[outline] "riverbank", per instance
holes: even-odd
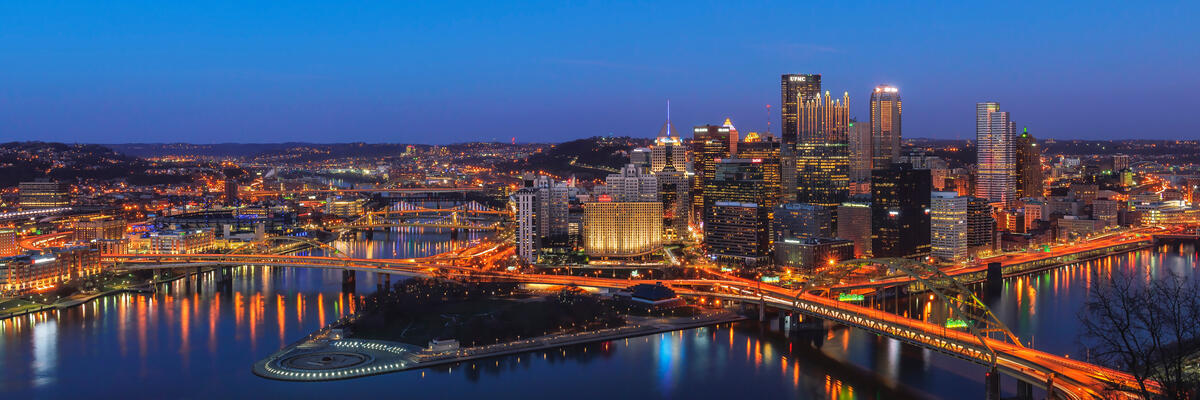
[[[252,372],[263,378],[287,381],[322,381],[346,379],[457,363],[479,359],[588,343],[620,339],[740,321],[746,318],[726,310],[710,310],[704,314],[688,317],[628,317],[632,322],[622,327],[583,332],[553,334],[505,343],[440,351],[434,351],[409,344],[379,340],[351,339],[312,339],[289,345],[254,364]]]

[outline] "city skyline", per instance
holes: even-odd
[[[260,6],[196,9],[182,5],[160,8],[29,5],[11,6],[0,17],[0,49],[10,57],[0,70],[11,82],[0,96],[0,135],[9,139],[104,143],[149,142],[373,142],[446,143],[484,141],[557,142],[596,134],[653,138],[662,120],[661,103],[672,100],[678,125],[695,126],[731,118],[746,132],[766,130],[765,104],[780,110],[774,78],[785,73],[822,74],[825,86],[847,91],[858,100],[849,115],[860,121],[869,120],[866,99],[876,85],[893,85],[905,94],[905,137],[971,138],[971,104],[988,101],[1002,103],[1043,138],[1111,139],[1128,136],[1168,139],[1192,136],[1185,114],[1197,102],[1189,93],[1200,87],[1189,66],[1198,62],[1196,52],[1177,51],[1167,39],[1197,35],[1182,17],[1195,14],[1194,4],[1161,5],[1132,10],[1065,3],[1052,5],[1016,4],[992,11],[968,5],[945,8],[895,6],[856,10],[833,4],[800,9],[787,6],[719,7],[701,10],[677,6],[537,7],[402,5],[346,10],[309,4],[283,10]],[[818,26],[784,29],[789,14],[849,21],[884,20],[886,24],[865,24],[849,33]],[[690,21],[716,18],[735,29],[696,33]],[[472,110],[472,118],[460,118],[463,109]],[[1130,116],[1100,119],[1094,115]]]

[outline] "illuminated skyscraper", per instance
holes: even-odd
[[[824,96],[802,102],[799,107],[797,129],[799,137],[796,149],[797,183],[796,202],[832,207],[836,207],[847,199],[849,194],[849,158],[850,152],[847,137],[847,130],[849,126],[849,100],[847,92],[841,100],[834,101],[828,92]]]
[[[966,260],[968,253],[968,207],[969,199],[964,196],[958,196],[956,192],[933,192],[931,198],[931,254],[937,259],[948,262],[956,262]]]
[[[863,182],[869,180],[872,167],[872,149],[871,128],[869,124],[856,121],[852,119],[849,123],[848,133],[847,137],[850,151],[850,180],[853,182]]]
[[[891,163],[898,162],[901,145],[901,99],[897,88],[887,85],[880,85],[875,88],[871,95],[870,104],[870,114],[872,157],[872,168],[887,168]]]
[[[781,172],[780,157],[781,143],[772,136],[760,137],[753,141],[749,135],[746,140],[738,145],[737,158],[756,160],[760,161],[763,171],[763,182],[765,194],[765,201],[763,206],[772,209],[781,202]]]
[[[685,172],[687,168],[686,149],[673,124],[670,119],[668,107],[668,118],[660,130],[654,144],[651,148],[651,172],[657,172],[662,171],[668,165],[673,166],[676,171]]]
[[[692,150],[694,159],[693,164],[694,174],[692,196],[692,210],[696,220],[702,220],[705,202],[704,198],[705,194],[702,188],[706,187],[708,181],[712,180],[715,174],[716,160],[732,157],[735,153],[731,139],[736,133],[731,127],[714,125],[696,126],[693,131]]]
[[[705,186],[704,222],[705,244],[709,247],[710,253],[721,258],[752,264],[763,261],[769,250],[769,208],[765,207],[766,195],[762,160],[731,158],[722,160],[716,164],[713,178]]]
[[[1023,132],[1016,137],[1015,147],[1016,159],[1016,185],[1018,193],[1018,198],[1034,198],[1043,196],[1043,179],[1041,159],[1041,148],[1034,137],[1028,133],[1028,129],[1026,127]]]
[[[819,98],[821,90],[821,74],[784,74],[781,78],[781,117],[782,123],[781,166],[782,202],[794,202],[796,198],[796,147],[799,137],[797,124],[799,116],[799,110],[802,100]]]
[[[594,258],[624,258],[645,256],[661,249],[662,237],[662,204],[656,201],[616,202],[602,195],[600,200],[584,204],[583,229],[584,248],[587,255]]]
[[[998,103],[992,102],[977,103],[976,113],[977,119],[976,139],[977,153],[977,179],[975,191],[976,196],[994,203],[1001,203],[1008,207],[1016,200],[1014,138],[1015,127],[1008,113],[1000,111]]]

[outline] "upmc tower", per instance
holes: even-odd
[[[798,122],[801,100],[818,99],[821,91],[821,74],[783,74],[781,78],[781,91],[782,147],[780,152],[781,172],[781,187],[783,202],[794,202],[796,198],[797,179],[796,174],[796,145],[798,141]]]

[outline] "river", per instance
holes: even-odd
[[[275,382],[250,373],[252,363],[352,310],[353,298],[374,290],[377,276],[358,273],[357,294],[342,294],[341,272],[292,268],[241,267],[231,285],[223,290],[209,278],[185,279],[164,285],[157,294],[123,294],[98,299],[84,306],[0,322],[0,392],[7,398],[67,398],[90,397],[175,398],[352,397],[381,394],[419,398],[519,397],[622,398],[708,398],[732,396],[849,399],[900,398],[982,398],[984,367],[853,329],[838,327],[790,339],[774,327],[745,322],[475,361],[456,365],[341,381],[314,383]],[[1171,246],[1110,257],[1007,281],[1002,295],[993,301],[994,312],[1025,341],[1042,350],[1079,357],[1076,315],[1085,298],[1092,274],[1126,267],[1193,272],[1198,264],[1196,249],[1190,246]],[[336,242],[337,247],[356,257],[415,257],[443,252],[467,243],[450,241],[448,234],[410,230]],[[1013,392],[1013,379],[1005,378],[1005,392]]]

